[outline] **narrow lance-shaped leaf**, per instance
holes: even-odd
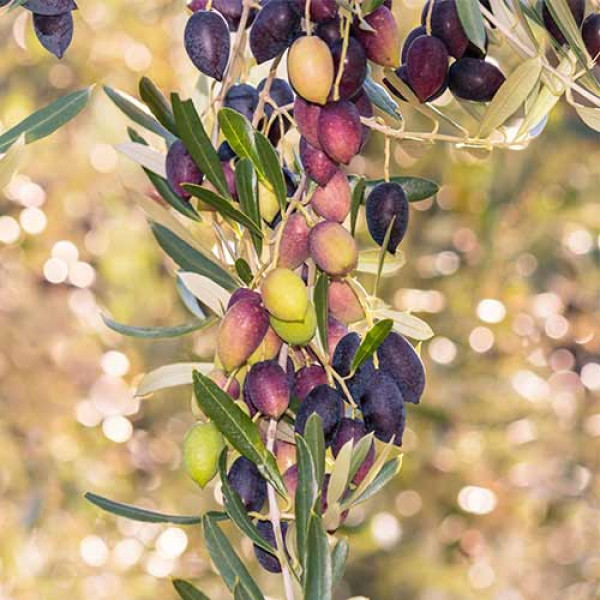
[[[351,233],[354,237],[358,215],[360,207],[363,204],[364,200],[366,185],[366,181],[364,177],[360,177],[355,184],[353,189],[351,206],[350,217],[350,227]]]
[[[260,534],[248,515],[245,507],[238,494],[233,489],[229,483],[226,467],[227,465],[227,449],[225,448],[221,454],[219,461],[219,473],[222,485],[222,491],[225,509],[236,527],[256,545],[270,553],[276,555],[276,551]]]
[[[384,87],[374,81],[371,76],[367,76],[364,85],[364,89],[367,95],[373,104],[392,117],[397,120],[402,120],[402,114],[400,113],[398,105],[392,98]]]
[[[262,178],[266,178],[264,166],[260,164],[260,161],[256,147],[254,132],[250,123],[243,115],[232,109],[227,108],[223,108],[219,111],[218,120],[221,130],[227,141],[236,154],[241,158],[248,158]]]
[[[328,353],[328,297],[329,279],[327,274],[321,273],[317,280],[314,290],[314,304],[316,312],[319,335],[323,352]]]
[[[478,0],[456,0],[458,14],[465,33],[470,41],[483,51],[485,52],[486,48],[486,36],[485,27]]]
[[[207,374],[215,368],[213,363],[190,362],[186,363],[175,363],[161,366],[151,371],[144,376],[137,387],[135,394],[137,396],[146,396],[160,390],[185,385],[191,385],[193,382],[193,371],[197,370]]]
[[[234,277],[225,269],[193,247],[165,227],[154,222],[151,226],[153,233],[162,249],[184,270],[198,273],[211,279],[226,289],[232,291],[239,287],[238,283]]]
[[[242,281],[247,285],[251,283],[253,279],[252,271],[246,260],[242,258],[238,258],[235,262],[235,266],[236,272]]]
[[[367,333],[361,343],[354,357],[352,367],[353,372],[361,366],[377,349],[385,339],[392,329],[393,325],[393,319],[385,319],[375,324]]]
[[[287,193],[284,176],[277,154],[270,141],[260,132],[255,132],[255,144],[258,158],[263,169],[265,178],[272,187],[278,200],[281,211],[285,211]]]
[[[178,133],[186,148],[200,169],[221,195],[227,198],[231,197],[227,183],[219,157],[210,140],[191,100],[182,101],[178,94],[171,94],[171,101],[175,120]]]
[[[224,218],[229,218],[251,230],[256,235],[263,235],[261,229],[245,214],[239,210],[228,200],[206,188],[193,184],[183,184],[182,187],[188,192],[202,201],[216,209]]]
[[[580,29],[576,22],[567,0],[546,0],[545,4],[559,29],[562,32],[570,47],[577,56],[582,65],[587,66],[592,62],[582,37]]]
[[[181,579],[173,579],[172,582],[175,589],[179,595],[182,600],[210,600],[210,598],[204,594],[189,582],[185,580]]]
[[[332,587],[335,588],[342,578],[344,573],[349,552],[349,544],[347,538],[341,538],[336,544],[331,554],[332,570]]]
[[[11,182],[13,176],[17,171],[20,165],[23,154],[24,138],[22,135],[7,151],[0,161],[0,188],[3,188]]]
[[[180,325],[168,327],[145,327],[126,325],[115,321],[102,313],[102,319],[107,327],[116,332],[129,337],[149,339],[161,339],[178,337],[183,336],[195,331],[209,327],[215,323],[216,319],[212,318],[190,322]]]
[[[238,583],[242,585],[252,600],[264,600],[262,593],[235,551],[227,538],[213,519],[205,515],[202,520],[206,545],[213,562],[223,579],[229,590],[233,592]]]
[[[177,138],[178,134],[174,116],[170,105],[165,97],[152,80],[147,77],[141,77],[139,84],[139,88],[140,96],[152,113],[162,125]]]
[[[316,413],[312,413],[309,417],[306,423],[304,437],[311,452],[315,468],[316,481],[319,489],[323,486],[325,467],[325,455],[326,451],[324,435],[321,417]]]
[[[366,488],[362,493],[355,497],[353,497],[350,504],[354,506],[367,500],[378,492],[397,475],[402,464],[401,457],[396,457],[386,462],[373,481]]]
[[[327,491],[327,502],[328,506],[332,506],[341,499],[348,486],[351,463],[354,443],[352,439],[345,444],[339,452],[332,470]]]
[[[539,80],[542,68],[540,57],[535,57],[520,64],[502,85],[491,102],[480,125],[479,137],[488,137],[494,130],[505,123],[525,102]]]
[[[166,514],[114,501],[90,492],[87,492],[84,497],[90,502],[101,509],[112,514],[132,520],[136,521],[154,523],[167,523],[183,525],[192,525],[201,523],[201,518],[193,516],[182,516]]]
[[[373,432],[360,439],[354,448],[352,454],[349,472],[349,480],[352,480],[363,463],[370,449],[373,442]]]
[[[332,573],[331,556],[326,532],[321,517],[313,512],[309,520],[304,581],[304,600],[331,600],[332,596]]]
[[[255,464],[260,472],[282,497],[286,497],[286,490],[274,456],[265,446],[257,426],[245,412],[235,404],[231,397],[209,378],[198,372],[194,372],[194,390],[197,403],[206,416],[210,418],[229,442],[237,451]]]
[[[50,104],[28,116],[22,121],[0,135],[0,153],[3,153],[23,135],[26,145],[48,136],[78,115],[86,105],[91,95],[92,87],[85,89],[68,94],[56,100]]]
[[[133,141],[129,142],[125,142],[115,145],[115,149],[132,160],[137,164],[164,178],[166,177],[166,164],[165,166],[166,157],[165,153],[151,147],[144,141]]]
[[[405,193],[409,202],[418,202],[435,195],[440,190],[439,185],[429,179],[407,176],[394,176],[389,178],[390,182],[399,184]],[[365,181],[368,187],[375,186],[386,181],[383,179],[373,179]]]
[[[377,295],[380,280],[384,265],[385,260],[392,231],[396,219],[395,215],[391,220],[388,226],[379,252],[377,272],[373,287],[373,295]]]
[[[257,226],[262,227],[262,221],[260,215],[258,197],[256,172],[250,160],[246,158],[242,158],[237,162],[235,172],[235,179],[236,189],[241,207],[243,211]],[[250,233],[253,245],[259,257],[262,252],[262,236],[255,234],[250,229]]]
[[[166,179],[149,170],[144,167],[144,171],[156,190],[167,203],[181,214],[195,221],[200,221],[201,218],[195,209],[191,205],[191,204],[185,201],[174,192]]]

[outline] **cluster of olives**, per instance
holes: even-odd
[[[28,0],[22,5],[33,14],[33,21],[35,34],[43,47],[60,59],[72,41],[73,33],[73,21],[72,12],[78,8],[74,0]],[[0,7],[8,4],[13,0],[0,0]]]
[[[326,444],[335,458],[349,440],[356,442],[371,432],[378,440],[401,445],[406,419],[406,403],[418,403],[424,390],[425,376],[423,365],[412,345],[398,333],[389,333],[374,355],[352,371],[353,360],[361,342],[360,334],[348,331],[348,323],[365,317],[362,308],[348,284],[342,281],[334,281],[329,289],[330,313],[329,322],[328,357],[324,360],[316,355],[308,344],[315,334],[316,320],[306,287],[300,276],[288,269],[278,267],[264,278],[260,292],[241,287],[233,294],[218,333],[216,367],[208,376],[234,400],[242,402],[248,414],[261,420],[290,418],[296,434],[303,435],[309,417],[315,413],[320,416]],[[212,424],[196,424],[188,434],[184,447],[185,463],[189,473],[199,484],[204,485],[216,474],[216,461],[223,447],[220,435]],[[228,473],[229,484],[239,495],[248,511],[259,514],[266,500],[266,482],[252,462],[242,457],[232,463]],[[290,497],[294,497],[298,480],[294,443],[278,440],[275,447],[275,455]],[[374,464],[375,448],[373,444],[353,479],[352,486],[358,486]],[[275,557],[255,547],[257,558],[268,571],[276,572],[281,567]],[[268,542],[273,528],[268,521],[260,520],[257,527]],[[280,351],[283,343],[289,344],[290,350],[282,367]],[[323,502],[326,511],[326,490],[329,479],[327,475],[324,479]],[[238,379],[226,374],[244,372],[242,385]],[[324,365],[335,372],[333,379]]]

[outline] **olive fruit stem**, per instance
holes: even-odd
[[[305,26],[307,38],[308,37],[312,35],[312,25],[310,15],[311,4],[311,0],[306,0],[305,7]]]
[[[338,102],[339,98],[339,89],[343,74],[349,42],[350,32],[350,26],[352,22],[352,13],[348,14],[350,15],[344,14],[344,27],[342,37],[342,49],[338,69],[334,83],[333,100]]]
[[[551,73],[568,87],[578,93],[589,101],[596,107],[600,107],[600,99],[594,95],[582,86],[550,65],[545,56],[541,56],[542,68]],[[483,6],[479,6],[483,16],[493,25],[516,47],[532,59],[538,54],[530,48],[515,36],[512,32],[496,19],[494,15]]]
[[[277,553],[281,568],[286,600],[295,600],[293,585],[288,564],[281,527],[280,514],[275,491],[272,485],[268,482],[267,489],[270,519],[272,524],[275,537]],[[274,419],[270,419],[267,431],[267,450],[273,453],[277,430],[277,421]],[[285,354],[287,355],[287,349]]]
[[[263,116],[265,104],[269,96],[272,83],[275,78],[278,67],[283,55],[284,54],[279,54],[273,61],[267,78],[264,87],[259,96],[259,100],[252,122],[252,126],[255,130],[258,124]]]

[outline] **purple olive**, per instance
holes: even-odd
[[[199,185],[203,182],[203,174],[198,167],[184,145],[182,141],[176,140],[169,148],[166,158],[166,171],[168,183],[174,192],[182,198],[186,200],[190,198],[190,194],[183,188],[181,184],[188,183]]]
[[[198,11],[191,15],[186,25],[184,37],[185,48],[191,61],[198,70],[217,81],[222,81],[229,59],[230,49],[230,36],[228,27],[224,18],[217,11]]]
[[[36,36],[43,47],[60,59],[72,41],[73,33],[73,19],[71,11],[57,15],[49,16],[38,14],[33,14],[33,19],[34,29]]]
[[[368,196],[366,203],[366,214],[368,229],[373,239],[379,246],[383,245],[387,231],[392,221],[394,221],[387,247],[387,251],[394,255],[407,230],[409,218],[409,207],[407,198],[403,189],[398,183],[386,182],[375,186]]]
[[[488,102],[492,100],[498,90],[505,80],[503,73],[494,65],[481,59],[469,58],[462,58],[454,63],[451,67],[449,73],[449,87],[452,93],[457,97],[466,100],[481,102]]]
[[[279,419],[288,407],[290,399],[290,386],[287,374],[277,362],[272,360],[257,363],[253,365],[247,375],[247,391],[253,405],[264,415],[270,418]]]
[[[444,85],[448,71],[448,52],[444,44],[439,39],[429,36],[421,36],[414,40],[408,51],[406,64],[408,80],[412,89],[421,102],[425,102],[437,93]]]
[[[259,12],[252,26],[249,39],[251,51],[256,60],[260,64],[274,58],[290,46],[299,33],[301,19],[288,0],[270,0]]]

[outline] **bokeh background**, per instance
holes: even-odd
[[[399,146],[394,155],[394,172],[425,175],[444,184],[437,198],[413,206],[409,239],[402,244],[408,263],[398,275],[383,282],[383,295],[398,308],[413,310],[432,325],[437,335],[422,347],[430,378],[424,404],[410,410],[403,471],[387,490],[352,514],[343,533],[351,537],[352,553],[339,598],[362,595],[378,600],[591,600],[600,597],[600,332],[599,328],[600,260],[600,147],[597,136],[584,129],[566,107],[556,110],[542,136],[523,152],[496,152],[486,160],[442,147]],[[124,139],[126,122],[98,88],[88,109],[58,134],[27,147],[20,172],[0,194],[0,600],[174,598],[170,576],[189,577],[214,599],[226,597],[195,529],[127,522],[101,513],[82,499],[87,489],[120,500],[185,515],[217,507],[212,489],[201,493],[180,471],[180,443],[191,421],[189,390],[174,390],[140,402],[132,398],[132,385],[143,372],[167,362],[211,359],[213,335],[161,342],[130,341],[108,331],[98,317],[102,308],[124,322],[145,325],[175,324],[186,319],[167,264],[153,240],[134,196],[148,186],[138,168],[112,147]],[[0,120],[5,128],[65,92],[102,82],[135,94],[138,77],[147,73],[165,90],[191,91],[196,78],[180,44],[186,11],[180,0],[85,0],[76,14],[75,42],[61,64],[44,52],[34,39],[28,15],[23,11],[0,15]],[[376,157],[382,142],[373,139],[361,168],[375,175],[383,167]],[[420,7],[395,6],[405,32],[416,22]],[[280,590],[257,572],[271,597],[280,597]],[[240,550],[256,571],[248,543]]]

